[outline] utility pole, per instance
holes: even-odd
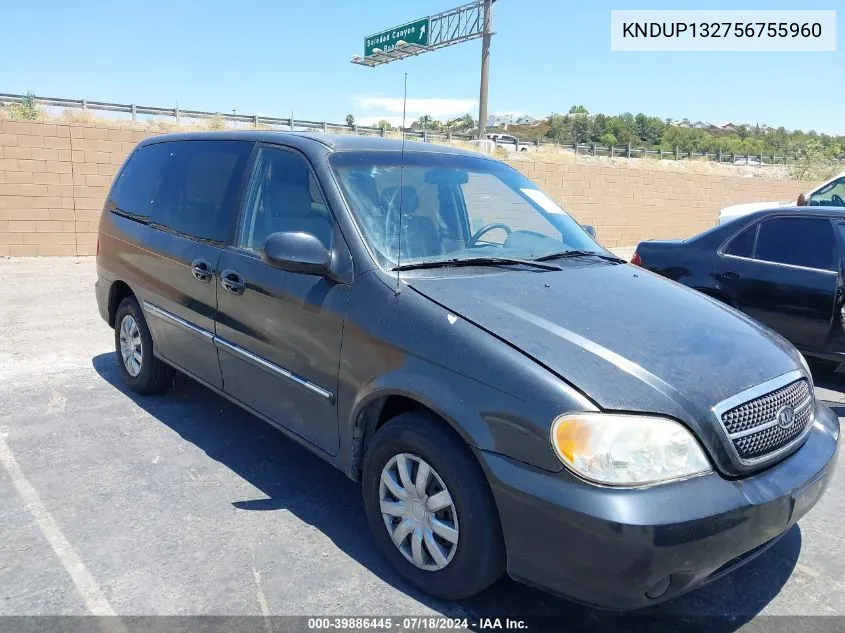
[[[492,7],[493,0],[484,0],[483,13],[483,32],[482,43],[481,66],[479,109],[478,136],[480,140],[485,138],[487,113],[489,65],[491,31]]]

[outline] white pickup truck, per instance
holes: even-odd
[[[734,205],[723,208],[720,212],[717,223],[720,225],[747,214],[762,210],[781,207],[800,206],[832,206],[845,207],[845,171],[825,182],[807,193],[803,193],[794,201],[757,202]]]
[[[526,152],[536,150],[533,143],[521,141],[516,137],[512,135],[497,133],[486,134],[487,139],[494,142],[495,147],[501,147],[507,151],[515,151]]]

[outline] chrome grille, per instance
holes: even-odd
[[[810,396],[809,385],[805,379],[800,379],[784,387],[733,408],[722,415],[722,421],[728,433],[732,434],[741,432],[773,420],[780,409],[788,405],[795,409]]]
[[[799,441],[812,422],[814,407],[814,398],[809,381],[796,371],[748,390],[713,408],[727,434],[727,438],[740,462],[747,465],[765,461],[769,457],[788,449],[791,444]],[[788,407],[793,410],[792,422],[778,419],[780,412],[788,414]]]
[[[795,422],[789,429],[783,429],[777,425],[771,426],[765,429],[733,440],[740,458],[748,460],[763,456],[788,444],[802,433],[810,419],[812,411],[811,407],[805,406],[801,411],[795,414]]]

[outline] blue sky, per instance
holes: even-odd
[[[350,63],[352,55],[362,53],[364,35],[460,5],[462,0],[282,0],[109,2],[105,1],[10,2],[4,8],[0,55],[0,92],[20,93],[30,90],[39,95],[173,107],[277,116],[340,122],[349,111],[360,121],[400,117],[403,74],[408,73],[409,113],[447,118],[467,111],[477,115],[480,41],[476,40],[370,70]],[[519,112],[541,117],[580,103],[593,113],[643,112],[657,116],[716,122],[749,122],[845,135],[845,52],[809,53],[632,53],[610,52],[610,9],[839,9],[837,33],[844,33],[845,7],[840,0],[752,0],[714,1],[498,0],[495,4],[490,80],[490,112]]]

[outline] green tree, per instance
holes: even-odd
[[[377,126],[378,128],[386,130],[392,130],[393,128],[392,124],[388,121],[384,119],[378,121]]]
[[[552,113],[549,118],[549,129],[546,135],[550,138],[558,141],[562,141],[566,133],[567,119],[569,118],[559,114]]]
[[[795,160],[790,166],[790,175],[796,179],[814,181],[827,179],[836,173],[841,167],[838,161],[839,157],[834,148],[826,147],[817,139],[810,139],[795,152]]]
[[[569,108],[568,114],[589,114],[588,110],[582,105],[574,105]]]
[[[589,140],[590,120],[585,116],[572,116],[568,122],[570,133],[574,142],[578,143],[582,143]]]
[[[607,135],[608,117],[605,115],[600,113],[595,115],[591,118],[590,133],[591,140],[594,141],[600,140],[603,136]]]
[[[614,135],[610,133],[604,133],[598,140],[599,144],[606,147],[612,147],[616,145],[618,141]]]
[[[345,122],[348,127],[353,127],[355,124],[355,120],[354,116],[350,113],[351,114],[347,114],[345,118]]]

